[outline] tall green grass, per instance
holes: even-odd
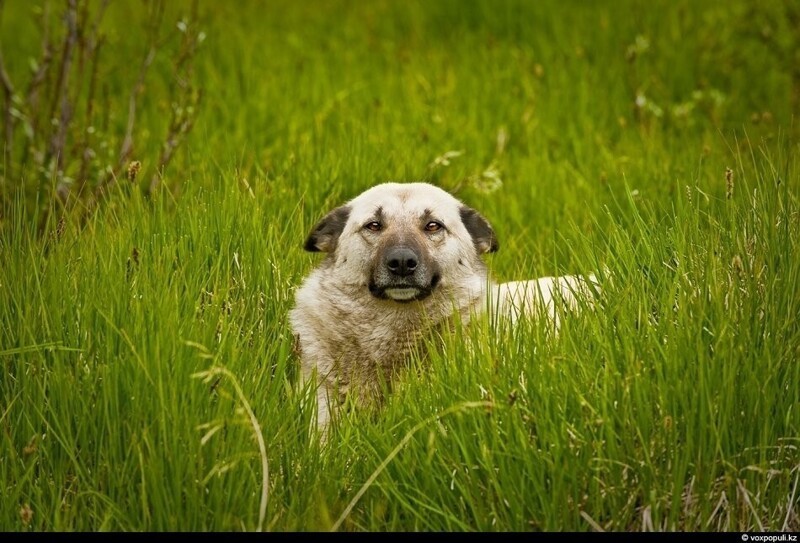
[[[7,196],[0,235],[0,527],[6,530],[352,530],[800,530],[800,325],[800,221],[797,125],[796,33],[792,3],[696,2],[586,4],[582,2],[315,2],[201,6],[208,37],[196,62],[206,98],[194,131],[164,176],[170,182],[152,199],[121,185],[85,223],[49,221],[43,233],[15,188],[27,180],[2,178]],[[412,360],[380,413],[346,413],[324,447],[310,436],[287,317],[295,287],[317,260],[300,249],[310,227],[326,210],[375,183],[387,180],[428,180],[452,191],[491,219],[502,247],[488,262],[497,281],[607,269],[599,305],[565,321],[559,337],[549,342],[543,323],[525,322],[514,328],[482,321],[431,341],[425,359]],[[10,73],[19,74],[38,45],[24,4],[6,6],[1,39]],[[137,49],[135,4],[113,4],[108,15],[108,54],[123,59]],[[156,98],[142,103],[141,122],[158,132],[166,105]],[[159,149],[144,142],[135,158],[151,169]],[[109,92],[127,92],[126,72],[109,73]],[[47,181],[37,190],[42,208],[50,204]],[[264,437],[265,459],[253,432]]]

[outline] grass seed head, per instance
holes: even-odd
[[[737,274],[741,275],[743,271],[743,263],[741,258],[737,253],[732,259],[731,263],[731,267],[735,270]]]
[[[28,526],[32,519],[33,515],[33,511],[27,503],[20,508],[19,512],[20,518],[24,526]]]
[[[734,184],[733,181],[733,172],[731,168],[726,168],[725,172],[726,186],[726,199],[731,199],[733,195]]]
[[[33,436],[26,446],[22,450],[23,456],[29,456],[37,451],[38,447],[37,441],[37,437]]]
[[[128,179],[131,183],[135,182],[137,176],[141,168],[141,161],[136,160],[129,163],[126,174]]]

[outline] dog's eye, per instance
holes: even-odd
[[[364,228],[373,232],[377,232],[381,230],[382,226],[380,222],[376,221],[372,221],[364,225]]]
[[[425,231],[430,232],[435,232],[440,231],[443,227],[444,226],[440,223],[435,221],[429,221],[425,226]]]

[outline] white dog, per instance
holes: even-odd
[[[491,285],[482,255],[499,249],[495,234],[487,220],[442,189],[423,183],[385,183],[372,188],[323,217],[306,240],[305,250],[328,253],[322,264],[311,273],[296,292],[296,304],[290,314],[305,381],[314,380],[317,389],[318,425],[324,431],[334,410],[348,394],[361,404],[379,401],[396,368],[405,363],[412,349],[436,326],[450,322],[457,315],[462,323],[488,309],[514,321],[522,315],[545,314],[558,326],[560,307],[576,307],[578,297],[591,296],[597,285],[595,276],[567,276]]]

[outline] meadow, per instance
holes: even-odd
[[[185,2],[9,1],[0,3],[4,104],[0,190],[0,530],[11,531],[451,530],[455,531],[800,530],[800,7],[790,0],[716,2],[707,0],[585,2],[520,0]],[[501,249],[486,259],[496,281],[605,270],[605,290],[595,309],[565,320],[558,338],[549,341],[541,321],[512,328],[484,321],[430,340],[427,356],[412,360],[380,412],[346,412],[324,446],[307,431],[313,413],[305,408],[287,318],[295,288],[320,258],[301,249],[309,230],[324,213],[375,183],[425,180],[449,190],[491,220]],[[49,21],[50,64],[42,63],[43,23]],[[79,52],[65,68],[66,46]]]

